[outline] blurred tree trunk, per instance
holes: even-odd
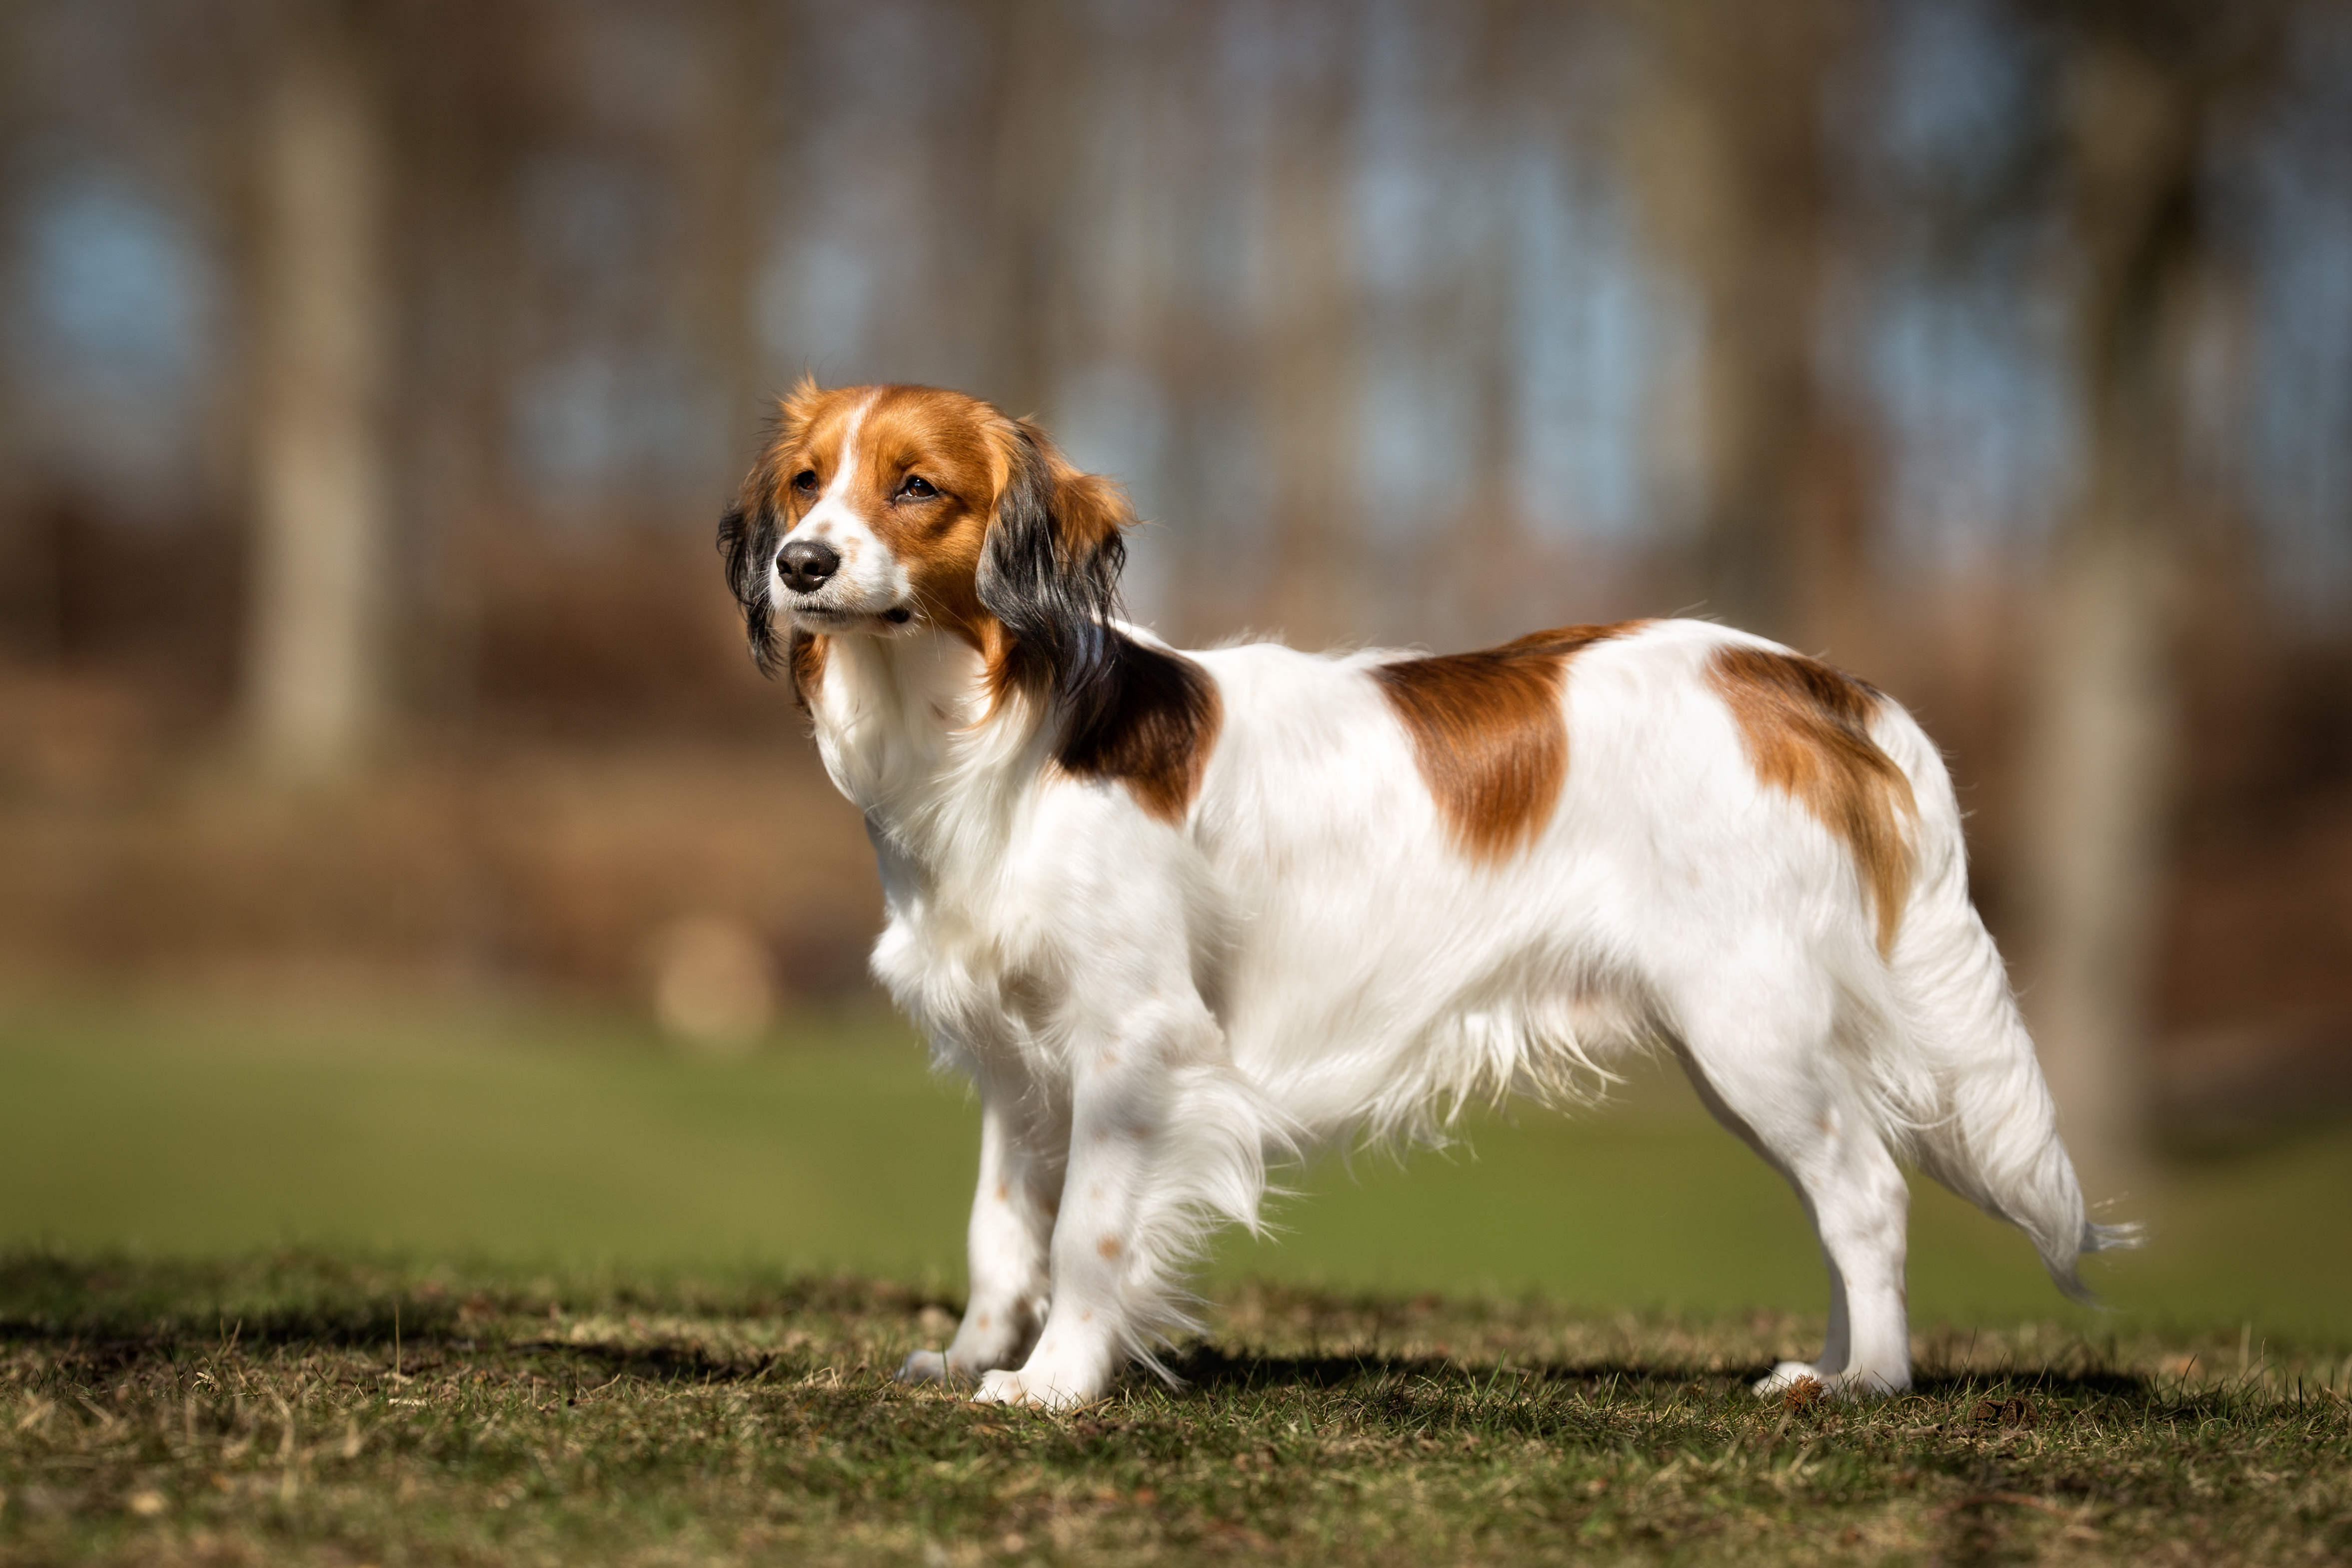
[[[1843,0],[1797,0],[1765,7],[1727,0],[1651,0],[1635,7],[1652,62],[1628,124],[1630,163],[1652,242],[1692,290],[1702,332],[1690,431],[1669,438],[1695,444],[1696,585],[1706,612],[1771,635],[1801,639],[1812,601],[1801,584],[1809,574],[1858,578],[1854,563],[1834,558],[1860,548],[1852,529],[1812,527],[1821,488],[1809,474],[1822,443],[1814,360],[1829,197],[1822,140],[1822,95],[1853,26]]]
[[[421,536],[411,542],[413,599],[403,606],[403,702],[410,718],[424,711],[461,727],[470,720],[479,694],[488,569],[484,543],[511,530],[525,507],[509,466],[509,395],[519,342],[515,321],[520,289],[514,176],[520,151],[547,118],[532,47],[540,37],[518,6],[497,0],[476,0],[460,13],[419,8],[398,12],[394,54],[409,67],[400,81],[407,119],[394,153],[412,242],[400,247],[404,269],[396,292],[407,314],[415,370],[399,387],[398,417],[405,434],[402,485]]]
[[[1471,37],[1462,74],[1446,84],[1446,107],[1476,130],[1476,162],[1488,183],[1476,204],[1477,237],[1436,301],[1435,326],[1423,349],[1436,362],[1451,356],[1459,367],[1468,414],[1459,512],[1422,541],[1420,570],[1407,591],[1417,599],[1436,600],[1441,623],[1433,629],[1440,647],[1478,645],[1513,636],[1556,611],[1528,592],[1546,577],[1531,559],[1517,481],[1521,454],[1517,416],[1517,356],[1512,327],[1518,213],[1512,191],[1515,120],[1526,110],[1528,96],[1517,80],[1527,37],[1525,0],[1475,0],[1454,10],[1454,22]],[[1432,583],[1445,585],[1443,595],[1428,591]]]
[[[702,255],[697,278],[697,324],[703,361],[717,380],[722,402],[723,456],[721,494],[751,463],[761,423],[769,410],[754,306],[763,226],[772,103],[776,99],[773,46],[775,0],[710,0],[704,27],[709,89],[701,98],[693,172],[701,184],[698,202]]]
[[[2061,522],[2028,703],[2017,883],[2022,894],[2027,1006],[2069,1144],[2094,1195],[2130,1181],[2147,1151],[2154,974],[2165,913],[2174,780],[2183,715],[2174,659],[2187,517],[2183,362],[2201,281],[2219,258],[2201,224],[2200,198],[2216,131],[2233,104],[2256,99],[2276,82],[2293,0],[2227,7],[2123,6],[2084,1],[2058,12],[2071,52],[2065,107],[2074,294],[2074,390],[2085,459],[2074,502]]]
[[[1047,414],[1060,367],[1066,294],[1062,274],[1068,189],[1076,169],[1075,94],[1087,78],[1078,10],[1059,0],[995,0],[986,12],[996,47],[993,141],[976,150],[992,161],[972,193],[984,203],[977,214],[988,246],[980,350],[989,375],[988,395],[1017,416]],[[941,258],[951,277],[970,265],[961,235],[940,236],[959,250]]]
[[[1448,646],[1479,644],[1517,634],[1530,566],[1520,513],[1511,347],[1508,336],[1511,228],[1499,211],[1489,211],[1478,252],[1461,270],[1450,312],[1456,329],[1454,350],[1463,361],[1470,438],[1464,460],[1461,510],[1451,524],[1423,541],[1422,581],[1446,584],[1441,640]],[[1498,191],[1494,206],[1504,206]]]
[[[0,375],[0,653],[46,665],[56,653],[60,611],[58,575],[45,530],[37,524],[30,465],[35,448],[26,431],[31,399],[24,397],[19,375]],[[20,152],[34,120],[22,94],[0,90],[0,211],[21,214],[28,162]],[[0,8],[0,66],[21,58],[26,48],[23,37],[34,21],[31,6]]]
[[[244,695],[253,742],[264,769],[280,779],[326,780],[351,771],[385,719],[386,435],[383,405],[388,339],[384,242],[385,152],[379,97],[355,9],[331,3],[286,8],[277,72],[261,116],[254,316],[256,353],[251,457],[257,517]]]
[[[1360,404],[1355,350],[1358,342],[1345,157],[1349,106],[1346,51],[1334,47],[1298,66],[1308,79],[1278,85],[1267,176],[1265,335],[1260,365],[1267,425],[1274,538],[1261,603],[1266,625],[1299,647],[1319,649],[1342,637],[1362,635],[1357,541],[1349,537],[1353,498],[1349,445]],[[1344,13],[1325,7],[1312,17],[1319,27],[1343,28]]]
[[[2201,160],[2200,106],[2182,71],[2116,35],[2093,31],[2078,41],[2067,102],[2076,325],[2074,378],[2085,467],[2055,540],[2021,763],[2024,809],[2018,883],[2023,897],[2028,1009],[2070,1146],[2094,1195],[2128,1179],[2146,1145],[2151,981],[2164,901],[2168,798],[2179,720],[2172,674],[2168,601],[2181,525],[2163,357],[2197,256],[2193,213]]]
[[[1132,289],[1133,305],[1118,316],[1138,367],[1160,393],[1164,422],[1152,484],[1164,511],[1154,522],[1182,518],[1184,525],[1151,539],[1171,563],[1153,584],[1129,580],[1129,602],[1141,609],[1145,593],[1154,596],[1159,622],[1181,643],[1232,633],[1250,606],[1246,597],[1237,601],[1227,573],[1202,568],[1234,546],[1241,521],[1220,507],[1219,476],[1228,435],[1218,416],[1226,409],[1227,377],[1250,356],[1230,314],[1209,306],[1197,235],[1212,227],[1222,192],[1216,141],[1199,127],[1218,39],[1201,11],[1161,7],[1129,35],[1113,92],[1139,106],[1141,167],[1129,187],[1134,255],[1122,286]]]

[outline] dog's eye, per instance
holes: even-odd
[[[939,493],[935,486],[919,476],[909,475],[903,481],[898,493],[898,498],[919,500],[935,497]]]
[[[792,482],[793,489],[803,495],[814,495],[818,489],[817,477],[813,469],[804,469],[793,476]]]

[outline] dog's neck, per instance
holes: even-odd
[[[1015,789],[1009,786],[1017,763],[1038,740],[1038,708],[1024,693],[992,694],[983,656],[966,640],[946,630],[924,627],[886,635],[834,635],[826,640],[823,674],[808,699],[821,755],[835,783],[866,814],[870,826],[916,860],[938,871],[948,860],[1001,841]]]

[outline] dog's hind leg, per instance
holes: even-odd
[[[1832,1041],[1834,988],[1822,980],[1788,980],[1793,964],[1741,980],[1717,971],[1682,998],[1677,1012],[1680,1053],[1696,1089],[1711,1112],[1792,1183],[1816,1231],[1828,1271],[1832,1297],[1823,1351],[1815,1363],[1782,1362],[1758,1387],[1766,1392],[1810,1377],[1838,1393],[1864,1396],[1909,1387],[1910,1367],[1905,1270],[1908,1192],[1901,1172],[1851,1083]]]
[[[1050,1115],[1010,1085],[984,1085],[980,1172],[968,1231],[969,1294],[965,1314],[946,1352],[920,1349],[908,1356],[897,1374],[900,1381],[941,1381],[970,1387],[988,1372],[1018,1364],[1029,1351],[1045,1317],[1049,1297],[1049,1254],[1066,1156],[1066,1127],[1046,1124]]]

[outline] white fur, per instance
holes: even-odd
[[[982,1166],[970,1226],[970,1306],[950,1345],[910,1357],[901,1375],[978,1383],[978,1399],[1066,1406],[1093,1400],[1187,1323],[1183,1269],[1219,1219],[1255,1226],[1268,1164],[1358,1138],[1424,1136],[1465,1099],[1596,1088],[1612,1057],[1660,1044],[1675,1053],[1712,1110],[1796,1186],[1820,1236],[1832,1284],[1828,1342],[1815,1363],[1781,1364],[1763,1386],[1808,1376],[1856,1395],[1907,1387],[1910,1364],[1903,1277],[1907,1196],[1899,1156],[2028,1230],[2061,1286],[2078,1292],[2076,1253],[2126,1238],[2089,1225],[1999,957],[1967,897],[1959,814],[1936,750],[1898,706],[1882,705],[1873,735],[1913,783],[1915,875],[1891,955],[1846,849],[1790,796],[1759,782],[1706,665],[1726,645],[1772,646],[1711,623],[1662,622],[1578,653],[1562,684],[1570,770],[1557,808],[1530,848],[1493,867],[1456,850],[1370,669],[1397,653],[1319,657],[1265,643],[1201,652],[1224,714],[1197,800],[1177,827],[1148,816],[1120,784],[1075,777],[1052,765],[1043,714],[1017,695],[989,713],[979,656],[950,633],[925,626],[834,635],[811,710],[827,769],[866,816],[889,908],[873,967],[983,1102]]]

